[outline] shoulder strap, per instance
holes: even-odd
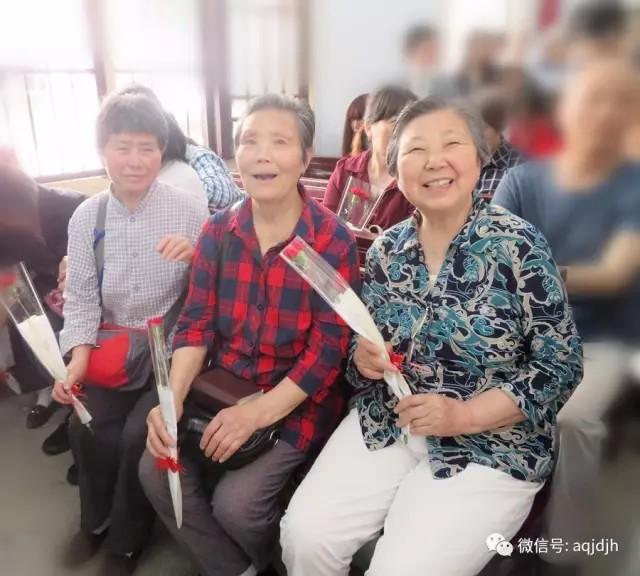
[[[100,296],[100,300],[102,300],[102,285],[104,269],[104,249],[105,229],[107,209],[109,197],[109,193],[103,193],[99,201],[94,230],[93,248],[97,274],[98,280],[98,285]]]
[[[180,296],[164,316],[163,324],[166,334],[170,332],[177,321],[187,296],[188,288]],[[221,249],[218,253],[217,264],[217,295],[221,294],[220,293],[223,265],[228,249],[230,238],[230,233],[225,231],[223,238]]]

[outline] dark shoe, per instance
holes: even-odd
[[[137,553],[130,556],[107,554],[103,560],[98,570],[98,576],[131,576],[135,572],[139,556]]]
[[[105,531],[99,535],[87,534],[81,531],[75,534],[64,550],[62,556],[61,561],[64,567],[68,569],[74,569],[83,565],[91,559],[97,552],[108,534],[108,530]]]
[[[57,406],[53,401],[49,406],[45,406],[37,404],[33,406],[27,415],[26,424],[27,429],[34,429],[43,426],[50,418],[54,412]]]
[[[66,477],[68,483],[73,486],[78,486],[79,481],[78,478],[78,469],[76,464],[74,462],[69,468],[67,472]]]
[[[44,453],[51,456],[60,454],[70,450],[70,447],[68,431],[68,421],[65,420],[45,439],[42,445],[42,449]]]

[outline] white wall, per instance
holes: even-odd
[[[440,17],[442,0],[313,0],[311,4],[311,52],[310,83],[312,104],[316,113],[316,154],[335,156],[340,154],[344,116],[351,99],[364,92],[369,92],[385,82],[401,80],[404,76],[402,61],[402,40],[408,27],[419,22],[430,23],[440,28],[442,23]]]
[[[445,25],[443,43],[443,61],[445,69],[454,70],[460,63],[464,55],[466,37],[471,30],[498,32],[503,32],[507,29],[508,19],[508,0],[448,0],[444,16]],[[522,0],[517,0],[519,4],[526,3]]]

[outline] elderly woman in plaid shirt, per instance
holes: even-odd
[[[104,102],[97,121],[98,146],[112,184],[109,189],[86,200],[75,212],[69,224],[68,265],[65,292],[64,327],[60,335],[61,352],[70,355],[67,382],[55,382],[54,397],[59,403],[70,404],[70,387],[84,380],[101,322],[132,328],[145,328],[147,318],[166,314],[185,290],[194,245],[208,213],[206,206],[181,191],[157,180],[168,135],[166,120],[158,103],[142,94],[114,94]],[[93,417],[91,433],[73,417],[70,426],[70,441],[79,472],[82,532],[73,540],[66,556],[69,564],[76,565],[93,553],[109,528],[107,546],[112,554],[105,557],[101,573],[110,576],[130,572],[150,530],[154,514],[139,484],[137,468],[145,443],[145,416],[156,401],[150,382],[128,382],[125,386],[115,389],[86,386],[84,399]],[[99,210],[104,208],[104,264],[101,275],[97,269],[94,246]]]
[[[326,441],[342,414],[343,400],[336,381],[349,344],[350,330],[311,288],[278,255],[293,237],[301,236],[355,287],[359,284],[358,260],[354,237],[335,215],[307,196],[298,182],[310,160],[315,118],[307,104],[277,96],[265,96],[251,102],[236,136],[236,161],[249,197],[239,205],[213,215],[205,227],[194,256],[188,297],[176,333],[170,379],[180,416],[191,385],[211,350],[213,364],[241,378],[253,380],[264,392],[258,399],[220,411],[205,431],[200,445],[205,457],[223,463],[258,429],[282,421],[279,443],[240,470],[226,471],[214,487],[202,484],[198,463],[183,454],[183,526],[176,528],[165,475],[154,468],[153,457],[166,457],[173,441],[166,430],[158,407],[149,414],[148,452],[141,461],[140,474],[147,495],[170,531],[190,552],[203,574],[221,576],[252,575],[267,566],[276,537],[280,513],[277,497],[295,469]],[[212,499],[204,496],[213,487]]]

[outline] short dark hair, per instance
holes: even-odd
[[[403,87],[391,85],[387,85],[368,95],[364,116],[365,123],[370,125],[383,120],[391,120],[397,117],[406,105],[417,100],[417,96],[410,90]]]
[[[342,155],[346,156],[351,153],[355,135],[351,123],[355,120],[363,120],[368,94],[361,94],[353,99],[348,108],[345,117],[343,132]],[[363,145],[361,141],[359,145]]]
[[[502,133],[506,128],[510,111],[509,102],[505,94],[497,88],[487,88],[477,92],[471,96],[470,103],[477,111],[488,126],[497,132]]]
[[[418,24],[409,28],[405,34],[403,45],[404,54],[408,54],[415,50],[419,45],[425,42],[437,40],[437,32],[433,27],[423,24]]]
[[[389,143],[387,151],[387,165],[390,175],[397,179],[398,169],[399,141],[406,127],[414,120],[424,115],[444,110],[451,110],[461,117],[467,124],[481,164],[483,165],[490,159],[490,151],[484,135],[484,123],[477,113],[462,101],[454,99],[450,100],[436,97],[428,97],[408,105],[402,112],[395,124]]]
[[[270,109],[279,110],[290,112],[296,117],[303,158],[305,158],[308,152],[313,146],[315,131],[315,115],[308,102],[300,98],[292,98],[279,94],[266,94],[255,98],[250,101],[236,128],[234,139],[235,146],[238,146],[244,122],[248,116],[258,111]]]
[[[569,18],[568,27],[569,35],[574,38],[599,40],[624,33],[626,29],[626,12],[624,7],[619,2],[612,0],[604,2],[602,0],[594,1],[593,0],[575,8]]]
[[[96,123],[96,133],[98,149],[102,151],[112,135],[127,132],[151,134],[156,137],[160,148],[164,150],[167,144],[168,136],[168,127],[163,110],[157,101],[142,93],[114,93],[106,98],[101,106]]]
[[[120,89],[117,94],[139,94],[144,95],[155,101],[162,108],[168,128],[168,133],[167,142],[163,152],[162,159],[163,163],[175,160],[186,161],[186,153],[187,139],[185,135],[173,115],[164,109],[159,99],[153,90],[147,86],[139,83],[134,82]]]

